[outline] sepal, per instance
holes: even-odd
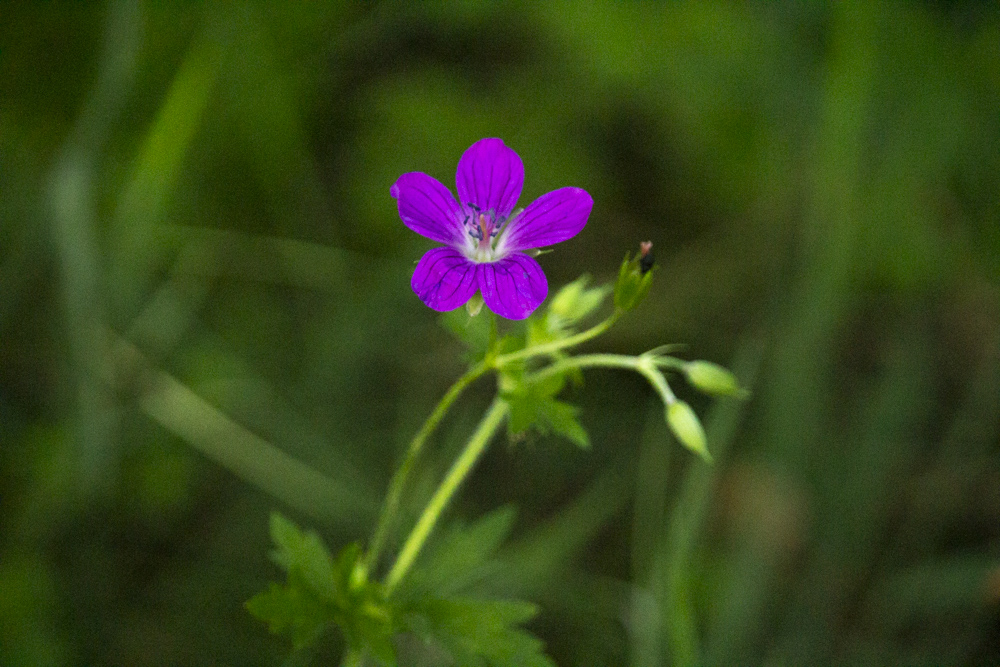
[[[648,263],[646,258],[651,256],[644,243],[645,253],[641,251],[632,258],[627,253],[621,266],[614,290],[614,306],[621,311],[630,311],[640,304],[648,294],[654,274],[655,267]]]

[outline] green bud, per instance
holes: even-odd
[[[483,298],[480,292],[476,292],[470,300],[466,304],[466,309],[470,317],[474,317],[479,314],[484,304]]]
[[[721,396],[734,396],[745,398],[748,392],[740,387],[734,375],[727,369],[714,363],[702,360],[697,360],[686,363],[683,367],[683,371],[691,385],[704,393]]]
[[[560,289],[553,298],[549,306],[550,311],[557,314],[562,317],[566,317],[570,316],[574,309],[576,303],[589,280],[588,276],[584,275]]]
[[[634,257],[626,255],[620,269],[614,292],[614,304],[619,310],[628,311],[634,309],[647,295],[652,281],[653,273],[652,266],[649,262],[649,246],[643,243],[643,250]]]
[[[590,277],[585,275],[561,288],[549,304],[549,313],[557,318],[560,322],[573,323],[585,317],[601,305],[608,292],[608,287],[587,288]]]
[[[677,438],[685,447],[701,456],[707,462],[712,463],[711,454],[707,451],[706,437],[700,422],[692,408],[685,402],[677,400],[666,407],[666,420],[671,430]]]

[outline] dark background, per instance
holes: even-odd
[[[694,633],[704,664],[997,664],[1000,660],[1000,272],[1000,11],[994,3],[620,3],[4,3],[0,8],[0,663],[7,665],[279,665],[288,647],[242,609],[243,602],[281,574],[267,559],[267,516],[275,508],[321,533],[333,550],[368,535],[397,456],[462,367],[461,348],[408,288],[414,261],[432,244],[403,228],[388,189],[401,172],[423,170],[451,187],[461,151],[481,137],[500,136],[526,163],[522,205],[557,186],[583,186],[596,202],[586,230],[541,259],[553,289],[585,273],[610,282],[624,254],[651,238],[659,266],[648,302],[587,349],[635,354],[662,343],[688,343],[684,354],[729,365],[753,391],[752,400],[710,402],[675,383],[705,419],[716,462],[710,469],[671,440],[652,392],[637,376],[597,370],[569,398],[581,406],[593,449],[539,436],[512,447],[499,438],[449,511],[453,519],[514,503],[520,512],[496,587],[539,602],[543,614],[531,625],[560,665],[680,664],[678,634]],[[416,513],[491,395],[484,380],[458,404],[419,469],[406,511]],[[255,468],[248,432],[334,480],[318,502]],[[317,658],[334,663],[341,647],[334,632]]]

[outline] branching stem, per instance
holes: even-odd
[[[431,435],[451,406],[467,387],[492,367],[484,360],[473,366],[449,388],[409,445],[405,458],[394,474],[390,484],[376,530],[369,550],[366,557],[366,569],[369,573],[376,565],[379,555],[397,512],[402,493],[411,470],[428,437]]]
[[[607,331],[622,316],[622,311],[616,309],[608,318],[587,330],[571,336],[545,344],[530,347],[503,355],[497,356],[493,361],[494,366],[498,369],[512,362],[537,356],[551,354],[560,350],[577,345],[593,338]]]
[[[658,358],[648,354],[637,356],[610,354],[603,354],[581,355],[559,360],[529,376],[529,381],[535,381],[576,368],[599,367],[622,368],[632,370],[644,376],[658,393],[666,406],[674,402],[676,398],[657,366],[664,365],[658,362]]]
[[[385,581],[385,591],[387,595],[398,585],[412,565],[433,529],[442,512],[457,489],[472,469],[507,414],[509,410],[508,403],[496,397],[463,450],[452,466],[428,503],[405,542]]]

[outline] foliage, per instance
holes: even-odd
[[[302,648],[315,641],[328,626],[335,624],[343,631],[350,646],[369,653],[386,663],[395,662],[394,651],[390,641],[394,631],[393,616],[378,585],[367,581],[360,569],[361,547],[355,543],[348,545],[333,559],[316,533],[303,531],[278,513],[271,513],[271,536],[276,546],[271,558],[288,574],[287,585],[271,584],[267,592],[260,593],[247,602],[247,608],[256,617],[267,622],[274,633],[288,632],[296,649]]]
[[[251,614],[268,623],[272,632],[290,634],[294,649],[303,649],[317,640],[324,631],[333,626],[340,628],[350,649],[361,655],[369,655],[385,665],[397,665],[393,636],[406,632],[417,635],[425,645],[436,644],[448,652],[455,664],[463,666],[506,667],[548,667],[554,664],[544,655],[542,642],[519,627],[538,615],[537,606],[520,600],[494,600],[463,596],[462,592],[475,580],[510,529],[514,514],[509,508],[490,513],[467,528],[455,525],[413,574],[411,583],[391,600],[387,600],[380,585],[366,581],[357,544],[347,545],[334,560],[316,533],[304,532],[277,512],[271,515],[271,535],[276,547],[271,557],[288,575],[286,584],[271,583],[269,588],[246,603]]]
[[[13,665],[281,664],[289,642],[272,638],[239,604],[269,586],[265,516],[276,506],[339,548],[366,536],[376,521],[387,482],[419,424],[466,367],[550,336],[544,310],[525,329],[491,331],[487,318],[445,315],[478,330],[473,347],[447,339],[408,286],[414,262],[430,246],[402,230],[387,187],[405,170],[450,174],[461,151],[482,136],[502,136],[533,174],[524,201],[568,183],[594,194],[593,216],[584,232],[541,258],[553,292],[586,270],[595,285],[615,284],[623,254],[652,239],[657,257],[649,295],[601,339],[602,349],[628,356],[672,340],[688,342],[679,366],[661,354],[642,356],[698,415],[714,465],[671,445],[661,397],[646,375],[603,369],[569,369],[553,400],[574,405],[591,448],[562,447],[544,415],[528,414],[534,446],[487,450],[446,510],[443,522],[517,502],[518,524],[461,598],[530,600],[542,610],[530,627],[556,664],[997,664],[1000,364],[1000,260],[1000,9],[989,3],[542,3],[4,3],[0,45],[0,664]],[[392,556],[495,389],[485,372],[441,420],[406,485],[382,552]],[[688,358],[718,361],[754,392],[748,401],[713,400]],[[596,351],[586,343],[505,370],[525,393],[535,373]],[[288,663],[337,664],[342,646],[339,631],[327,633]],[[613,308],[615,292],[569,328],[579,333]],[[311,614],[306,596],[283,630]],[[393,596],[417,577],[425,551]],[[371,581],[383,574],[384,558],[368,569]]]

